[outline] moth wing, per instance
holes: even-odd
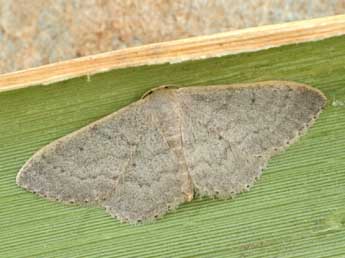
[[[142,130],[136,132],[140,140],[137,144],[132,146],[129,162],[125,173],[121,176],[114,193],[109,200],[105,201],[105,206],[108,212],[113,216],[125,221],[131,222],[150,221],[161,216],[170,210],[174,209],[181,203],[187,200],[191,200],[193,196],[190,180],[184,162],[181,161],[182,151],[182,147],[179,124],[179,114],[176,108],[176,100],[174,96],[173,90],[167,90],[163,88],[158,88],[155,92],[144,99],[145,103],[145,112],[138,113],[139,117],[134,118],[138,124],[131,126],[138,127],[143,126]]]
[[[187,164],[196,192],[202,196],[216,196],[225,198],[248,189],[260,175],[262,170],[272,156],[292,143],[311,125],[320,112],[326,100],[322,93],[305,85],[288,82],[266,82],[261,83],[242,85],[218,86],[182,88],[177,91],[182,115],[182,123],[181,128],[185,155]]]
[[[129,208],[132,216],[128,219],[135,220],[139,218],[152,216],[141,207],[153,207],[158,204],[159,214],[168,210],[162,207],[175,206],[184,200],[184,196],[181,191],[181,178],[179,172],[179,165],[174,153],[170,149],[161,132],[154,122],[150,108],[145,100],[141,100],[76,132],[66,136],[48,145],[35,154],[24,166],[17,175],[17,183],[21,186],[42,196],[67,202],[75,202],[80,203],[89,202],[107,206],[109,211],[115,212],[110,203],[115,193],[123,193],[119,201],[123,200],[132,206],[121,206],[121,201],[116,207],[116,215],[126,214]],[[122,220],[128,218],[119,216]],[[122,183],[126,181],[126,187]]]
[[[59,139],[49,144],[41,149],[32,156],[21,169],[17,176],[17,184],[22,187],[41,196],[66,202],[85,203],[83,202],[98,203],[110,196],[116,184],[118,178],[121,173],[121,166],[115,167],[114,162],[121,160],[126,156],[125,150],[118,152],[115,147],[111,139],[114,135],[108,129],[108,125],[113,118],[108,117],[100,121]],[[117,140],[122,142],[125,146],[125,139],[118,138]]]

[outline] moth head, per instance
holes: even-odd
[[[166,91],[170,89],[175,89],[179,88],[178,86],[174,85],[173,85],[167,84],[169,85],[164,85],[151,89],[143,94],[141,98],[142,99],[144,99],[153,94],[159,91]]]

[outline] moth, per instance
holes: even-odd
[[[179,204],[201,197],[229,198],[249,189],[261,174],[271,157],[283,150],[296,141],[315,121],[326,103],[326,97],[318,90],[306,85],[288,81],[268,81],[259,83],[173,88],[164,86],[153,89],[139,100],[81,129],[51,143],[34,154],[19,171],[16,181],[19,186],[49,199],[70,203],[86,203],[105,208],[107,212],[121,220],[132,223],[152,221],[177,208]]]

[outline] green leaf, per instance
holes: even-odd
[[[208,257],[345,257],[345,45],[345,36],[320,41],[287,46],[256,52],[174,64],[156,65],[116,70],[92,76],[90,83],[85,76],[46,86],[39,86],[0,93],[0,257]],[[147,90],[163,84],[190,85],[206,85],[261,81],[264,80],[290,80],[309,84],[323,91],[329,100],[326,108],[316,123],[300,141],[292,146],[285,152],[273,158],[263,175],[250,192],[244,193],[232,200],[197,200],[182,206],[154,224],[140,225],[121,224],[97,208],[80,207],[52,202],[25,191],[14,184],[16,174],[25,161],[37,150],[48,143],[136,100]]]

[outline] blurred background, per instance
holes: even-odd
[[[194,36],[210,34],[248,27],[340,14],[345,13],[345,0],[210,0],[0,0],[0,74],[83,56],[133,46]]]

